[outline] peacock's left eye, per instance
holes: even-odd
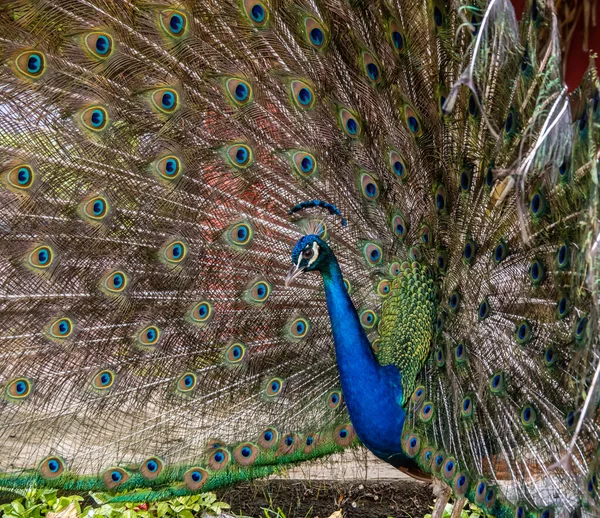
[[[304,250],[303,249],[302,256],[303,258],[308,260],[312,258],[314,254],[314,252],[312,248],[308,248]]]

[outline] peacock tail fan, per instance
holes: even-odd
[[[146,489],[125,498],[143,501],[203,491],[270,474],[290,465],[359,445],[341,389],[321,276],[305,274],[291,287],[284,284],[294,244],[305,234],[316,234],[334,250],[346,286],[379,363],[399,368],[407,416],[401,439],[404,451],[420,468],[496,516],[551,518],[555,513],[597,507],[599,422],[597,417],[598,339],[598,163],[599,81],[592,66],[579,90],[570,97],[562,85],[557,23],[551,2],[530,0],[519,23],[508,0],[463,3],[438,0],[259,0],[157,1],[18,0],[0,6],[0,322],[0,412],[0,487],[48,486],[81,491]],[[338,213],[310,203],[287,214],[305,200],[326,200]]]

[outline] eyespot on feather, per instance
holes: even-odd
[[[266,302],[270,295],[272,289],[270,283],[263,280],[259,280],[252,285],[249,289],[247,293],[247,301],[251,303],[257,303],[261,304]]]
[[[230,459],[230,455],[228,451],[222,448],[218,448],[209,452],[208,465],[211,469],[215,471],[219,471],[225,468],[228,464]]]
[[[301,339],[307,336],[310,330],[310,323],[306,318],[299,317],[292,321],[289,325],[289,332],[292,337],[297,339]]]
[[[279,435],[278,431],[274,428],[267,428],[260,434],[258,439],[258,443],[262,448],[267,449],[271,448],[277,445],[279,440]]]
[[[245,80],[237,78],[230,78],[225,82],[226,90],[228,96],[235,106],[243,106],[249,103],[253,97],[253,91],[251,85]]]
[[[391,292],[391,282],[386,279],[382,279],[377,285],[376,290],[377,294],[383,297],[387,297]]]
[[[401,156],[397,151],[393,150],[389,152],[389,163],[391,172],[400,180],[406,180],[407,176],[408,169],[407,169],[405,160]]]
[[[102,475],[102,479],[104,484],[108,489],[112,489],[121,485],[126,482],[130,478],[127,472],[121,468],[114,467],[108,470]]]
[[[175,240],[165,244],[162,248],[161,253],[161,257],[166,263],[173,264],[179,264],[186,258],[188,251],[187,247],[184,242],[179,240]]]
[[[105,277],[102,283],[103,288],[112,294],[117,294],[123,292],[127,286],[128,282],[128,278],[126,274],[122,271],[117,270],[109,273]]]
[[[269,17],[269,12],[264,3],[260,1],[254,0],[243,0],[243,6],[244,14],[251,24],[258,28],[264,27],[268,23]]]
[[[396,20],[392,18],[388,24],[388,33],[390,40],[392,46],[395,52],[400,55],[405,53],[405,39],[402,31],[399,25]]]
[[[333,410],[338,408],[341,404],[342,400],[342,397],[340,392],[336,390],[329,392],[327,399],[327,404],[329,408]]]
[[[41,270],[48,268],[52,265],[55,257],[52,248],[46,245],[42,245],[37,247],[32,251],[28,254],[27,259],[28,264],[32,267],[36,269]]]
[[[93,105],[80,111],[78,117],[80,122],[86,129],[96,133],[102,131],[108,127],[109,117],[106,110],[103,106]]]
[[[383,259],[383,255],[381,247],[378,244],[366,242],[363,247],[363,254],[369,266],[376,266],[380,265]]]
[[[364,329],[369,330],[375,328],[378,319],[374,311],[370,309],[366,309],[359,312],[359,316],[361,324]]]
[[[172,38],[180,38],[186,34],[188,29],[188,22],[187,15],[183,12],[179,10],[169,9],[162,10],[159,15],[159,24],[164,34]]]
[[[81,205],[81,213],[83,214],[84,218],[93,222],[99,222],[107,216],[109,209],[109,205],[107,199],[102,196],[96,196],[84,201]]]
[[[328,33],[320,22],[310,16],[304,19],[304,25],[305,37],[310,45],[319,50],[324,49],[328,43]]]
[[[99,390],[106,390],[112,387],[114,383],[115,379],[115,374],[110,370],[102,370],[96,374],[93,378],[91,383],[93,388]]]
[[[142,464],[140,468],[140,472],[145,479],[149,480],[153,480],[159,477],[163,469],[163,462],[159,458],[155,457],[150,457],[149,459],[145,460]]]
[[[181,162],[179,158],[173,155],[169,155],[161,158],[156,161],[154,165],[154,170],[159,176],[162,180],[172,181],[178,177],[179,177],[182,171],[182,166]]]
[[[174,88],[165,87],[157,89],[151,94],[150,99],[152,106],[160,113],[169,115],[177,111],[180,106],[180,101],[178,92]]]
[[[407,127],[411,134],[417,137],[421,136],[423,133],[422,125],[419,117],[414,109],[408,105],[404,105],[404,120]]]
[[[334,440],[339,446],[346,447],[350,445],[355,440],[356,434],[353,426],[349,423],[340,425],[335,429],[334,434]]]
[[[282,436],[278,445],[276,454],[279,456],[284,455],[290,455],[295,452],[298,448],[302,447],[301,441],[297,435],[293,434],[289,434]]]
[[[304,177],[310,177],[314,175],[317,171],[317,162],[314,156],[306,152],[302,151],[299,151],[294,153],[292,157],[294,168],[298,174]]]
[[[338,114],[340,123],[346,135],[352,138],[358,138],[361,133],[361,125],[358,119],[355,115],[345,108],[340,108]]]
[[[193,306],[189,314],[191,319],[194,323],[201,324],[206,324],[212,318],[213,312],[213,307],[211,303],[207,301],[201,301]]]
[[[204,484],[208,481],[209,477],[209,473],[205,469],[198,467],[194,467],[189,470],[185,473],[183,478],[185,486],[191,491],[195,491],[201,489]]]
[[[277,396],[281,394],[284,386],[284,381],[280,378],[272,378],[266,383],[265,390],[267,397],[272,398]]]
[[[150,325],[143,328],[137,335],[137,341],[140,346],[148,347],[157,345],[159,341],[161,336],[161,332],[159,328],[153,325]]]
[[[48,332],[52,338],[62,340],[67,338],[71,336],[74,328],[73,323],[71,319],[66,317],[62,317],[55,320],[48,326]]]
[[[56,478],[63,474],[65,470],[65,465],[63,460],[60,457],[52,456],[45,459],[40,465],[38,469],[42,477],[46,479],[51,479]]]
[[[299,80],[295,80],[290,82],[290,88],[291,92],[295,105],[299,108],[304,109],[308,109],[313,107],[315,100],[315,95],[313,89],[306,83]]]
[[[308,454],[312,453],[318,445],[321,437],[317,434],[308,434],[304,439],[303,453]]]
[[[177,383],[177,390],[183,393],[188,393],[192,391],[196,387],[197,383],[197,378],[195,374],[191,372],[187,372],[180,377]]]
[[[407,436],[403,442],[403,448],[407,456],[411,458],[415,458],[418,454],[420,450],[421,445],[421,441],[419,437],[415,434],[410,434],[412,435]]]
[[[373,84],[378,84],[381,82],[382,78],[381,66],[378,61],[372,53],[368,51],[362,51],[361,56],[362,66],[367,77]]]
[[[21,400],[27,398],[31,394],[32,390],[32,382],[28,379],[24,377],[20,377],[12,380],[8,382],[5,388],[5,393],[8,398],[14,400]]]
[[[394,262],[390,264],[389,271],[390,275],[394,276],[395,277],[399,275],[401,271],[401,267],[399,262]]]
[[[233,225],[227,233],[228,238],[229,242],[236,246],[243,247],[249,245],[251,242],[253,237],[253,233],[252,229],[249,224],[243,222]]]
[[[362,196],[369,201],[375,201],[379,198],[380,190],[378,182],[373,175],[366,172],[361,172],[359,178],[360,188]]]
[[[226,155],[229,162],[234,168],[239,169],[245,169],[253,163],[253,154],[252,149],[248,146],[244,144],[237,144],[230,146],[227,150]]]
[[[246,346],[239,342],[237,342],[230,345],[226,350],[225,355],[225,359],[227,363],[232,364],[237,364],[241,363],[244,359],[246,354]]]
[[[87,34],[83,37],[83,41],[85,49],[90,56],[98,60],[104,60],[111,56],[114,48],[114,41],[111,35],[105,32],[99,31],[94,31]]]
[[[42,52],[35,50],[27,50],[16,55],[12,62],[15,70],[21,77],[32,80],[38,79],[47,71],[47,64],[46,57]]]
[[[464,496],[467,492],[469,488],[469,478],[466,472],[460,472],[455,475],[453,482],[453,487],[454,491],[457,496]]]
[[[259,453],[258,449],[254,445],[250,443],[244,443],[239,445],[234,449],[233,454],[235,460],[237,464],[244,466],[250,465],[254,463]]]
[[[35,174],[33,169],[30,165],[22,164],[10,169],[4,176],[10,190],[24,191],[30,188],[33,184],[35,180]]]

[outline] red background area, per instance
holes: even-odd
[[[567,57],[566,76],[566,82],[570,90],[574,89],[579,85],[583,75],[589,64],[589,53],[583,51],[583,38],[584,34],[583,23],[583,13],[579,19],[573,37]],[[596,17],[597,23],[596,27],[590,26],[590,35],[589,40],[590,52],[595,51],[600,57],[600,1],[594,1],[593,7],[596,11]],[[511,0],[519,20],[525,6],[525,0]],[[597,59],[596,68],[600,65]]]

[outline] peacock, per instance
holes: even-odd
[[[558,24],[552,1],[528,0],[519,22],[509,0],[4,0],[0,9],[0,488],[46,487],[113,494],[113,501],[148,501],[207,491],[281,471],[288,466],[363,445],[381,459],[416,477],[438,480],[460,500],[468,499],[497,517],[544,518],[598,513],[600,341],[598,337],[600,81],[592,65],[576,91],[569,94],[563,82]]]

